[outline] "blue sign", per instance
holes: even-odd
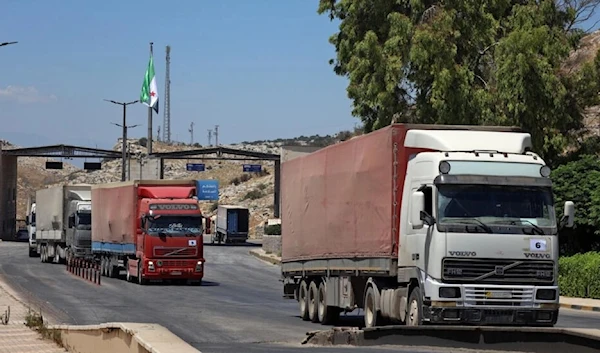
[[[189,171],[199,171],[197,172],[205,171],[205,164],[199,163],[201,164],[191,163],[187,163],[186,166],[186,170]]]
[[[196,180],[197,188],[197,194],[198,200],[219,200],[219,184],[218,180]]]
[[[261,172],[262,167],[261,165],[251,164],[244,164],[243,167],[243,172]]]

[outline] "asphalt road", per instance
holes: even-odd
[[[142,286],[117,279],[104,278],[101,287],[67,273],[65,265],[42,264],[38,258],[28,258],[26,243],[0,242],[0,275],[34,307],[39,308],[58,322],[73,324],[93,324],[119,321],[156,323],[162,325],[203,352],[225,352],[234,351],[257,352],[291,352],[313,350],[320,352],[347,352],[352,350],[383,352],[442,352],[438,349],[418,349],[406,347],[348,348],[331,347],[325,348],[304,347],[299,344],[307,331],[325,329],[322,325],[302,321],[297,315],[297,302],[283,299],[279,267],[265,263],[249,255],[250,246],[205,246],[205,256],[207,260],[205,280],[202,286],[169,285],[155,284]],[[564,327],[595,328],[600,327],[600,314],[589,313],[562,309],[558,325]],[[349,320],[346,324],[356,324],[355,320]]]

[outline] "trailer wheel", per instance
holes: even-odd
[[[308,309],[309,317],[310,321],[315,323],[319,321],[318,314],[318,289],[315,281],[311,281],[310,286],[309,284],[308,299]]]
[[[42,245],[40,247],[40,261],[43,263],[45,263],[45,247],[46,246]]]
[[[28,250],[29,257],[34,257],[38,254],[36,254],[36,250],[31,248],[30,246],[29,248],[29,252]]]
[[[382,323],[382,317],[380,313],[377,309],[375,291],[371,285],[367,290],[364,301],[364,319],[365,327],[374,327]]]
[[[337,307],[327,305],[326,296],[326,282],[321,282],[318,289],[318,318],[319,322],[324,325],[328,325],[336,321],[337,321],[340,312]]]
[[[420,289],[418,286],[413,288],[409,297],[407,310],[406,325],[409,326],[418,326],[422,325],[423,321],[423,316],[422,312],[423,310],[422,297]]]
[[[302,280],[299,287],[298,292],[298,299],[300,311],[300,316],[303,320],[307,321],[309,319],[308,310],[308,288],[306,280]]]

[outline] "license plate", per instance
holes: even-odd
[[[486,294],[487,299],[488,298],[495,299],[511,299],[512,297],[512,292],[508,291],[488,291]]]
[[[180,271],[173,271],[169,274],[174,275],[180,275],[183,273]]]

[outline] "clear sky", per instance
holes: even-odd
[[[337,23],[317,14],[318,0],[218,0],[138,1],[106,0],[101,2],[78,0],[3,0],[0,15],[0,42],[19,41],[16,45],[0,47],[0,137],[22,146],[62,143],[111,149],[122,130],[109,122],[122,122],[122,108],[102,100],[130,101],[138,99],[149,57],[149,42],[154,41],[154,59],[160,99],[160,113],[154,116],[154,136],[158,125],[163,125],[166,44],[171,46],[171,108],[172,140],[190,142],[189,125],[194,122],[195,142],[207,144],[207,129],[219,123],[219,141],[223,143],[329,133],[351,128],[359,121],[351,115],[351,102],[346,95],[347,80],[334,74],[328,60],[335,55],[333,46],[328,43],[329,36],[337,31]],[[128,124],[142,124],[129,131],[130,136],[147,136],[147,108],[140,103],[128,107]]]

